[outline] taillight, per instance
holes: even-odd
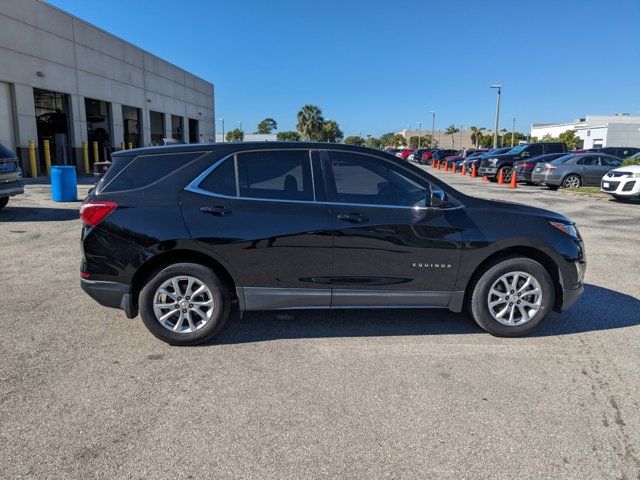
[[[101,223],[105,218],[117,208],[117,202],[102,200],[87,200],[80,206],[80,218],[84,224],[94,227]]]
[[[530,162],[520,162],[519,165],[520,167],[525,168],[533,168],[534,164]]]

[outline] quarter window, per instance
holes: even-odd
[[[401,206],[425,206],[427,195],[427,189],[409,177],[399,168],[390,163],[374,157],[361,155],[348,152],[333,152],[329,154],[335,185],[335,197],[338,202],[343,203]]]
[[[218,194],[237,197],[234,158],[232,157],[225,160],[210,173],[198,186],[200,188],[207,191]]]
[[[242,197],[283,200],[314,201],[314,194],[309,151],[297,150],[289,151],[263,151],[237,154],[237,161],[239,180],[239,195]]]

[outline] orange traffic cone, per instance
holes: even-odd
[[[466,165],[463,163],[462,165],[461,174],[464,176],[466,176]]]
[[[434,164],[434,168],[438,169],[439,171],[440,167],[440,162],[436,160],[436,161],[431,162]]]
[[[502,169],[499,172],[498,177],[497,184],[501,185],[505,183]]]
[[[454,174],[457,173],[457,164],[454,160],[453,165],[453,169],[452,171]]]
[[[517,188],[517,176],[515,171],[513,169],[509,188],[513,189]]]
[[[473,163],[472,168],[471,178],[477,178],[477,171],[475,163],[474,165]]]
[[[444,171],[447,172],[448,172],[448,161],[445,160],[444,163]]]

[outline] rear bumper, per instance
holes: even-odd
[[[124,311],[128,318],[133,318],[138,314],[131,299],[130,286],[128,285],[116,282],[106,281],[97,281],[81,279],[81,288],[92,298],[101,305],[106,307],[119,309]]]
[[[3,197],[19,195],[24,193],[24,187],[23,183],[20,179],[19,181],[4,182],[0,181],[0,198]]]

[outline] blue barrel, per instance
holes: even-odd
[[[51,166],[51,194],[53,202],[73,202],[77,201],[77,176],[75,166]]]

